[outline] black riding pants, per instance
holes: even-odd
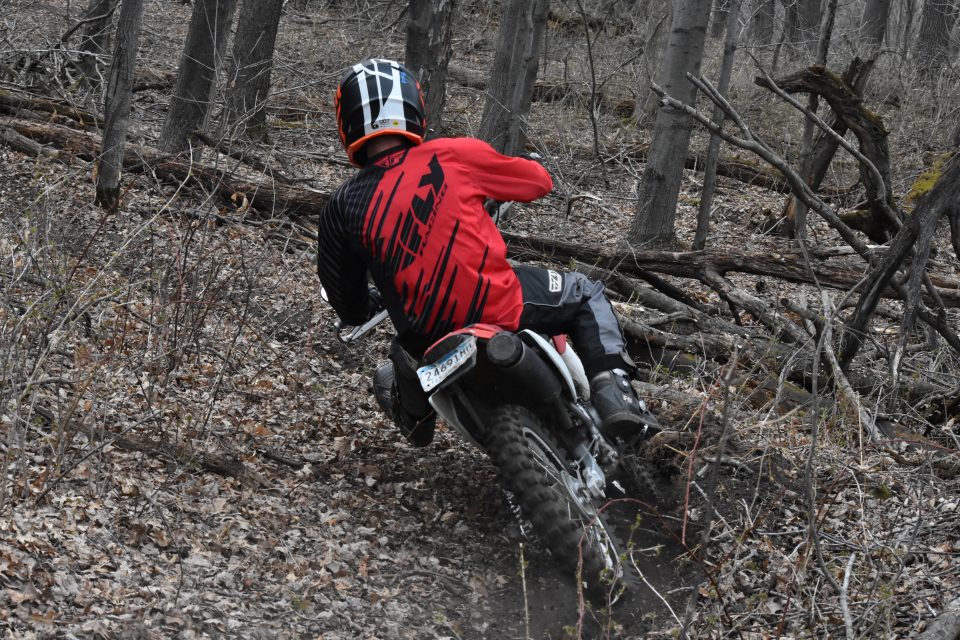
[[[514,267],[522,287],[523,307],[519,327],[551,335],[568,334],[583,363],[588,379],[605,370],[619,368],[630,371],[635,367],[626,352],[624,336],[611,304],[604,294],[604,285],[576,272],[563,272],[525,265]]]
[[[582,274],[574,272],[564,272],[523,265],[513,267],[521,284],[523,304],[519,327],[551,335],[568,334],[582,361],[588,378],[606,370],[619,368],[632,372],[634,365],[626,351],[623,334],[611,304],[604,294],[603,283],[592,281]],[[396,385],[401,406],[414,420],[426,416],[431,410],[416,374],[417,361],[395,341],[390,350],[390,358],[394,365]]]

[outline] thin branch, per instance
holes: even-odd
[[[854,551],[849,557],[839,598],[844,620],[845,626],[846,637],[851,640],[855,637],[854,632],[853,624],[848,604],[848,589],[853,566],[857,555]]]

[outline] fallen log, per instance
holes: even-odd
[[[821,260],[817,249],[810,249],[811,265],[807,266],[803,253],[798,249],[772,244],[764,250],[710,249],[682,252],[639,250],[589,246],[540,237],[524,236],[504,232],[509,254],[515,256],[534,256],[561,264],[575,260],[612,270],[635,277],[642,277],[643,270],[688,278],[701,279],[705,269],[712,268],[719,274],[734,272],[765,276],[802,284],[814,284],[814,276],[820,285],[845,291],[859,287],[868,267],[864,264]],[[947,307],[960,308],[960,289],[936,287],[936,291]],[[892,287],[885,287],[882,294],[886,298],[902,299],[902,292]]]
[[[163,90],[172,89],[176,81],[176,72],[153,68],[139,68],[136,72],[136,77],[134,83],[133,91],[137,92],[149,90]]]
[[[247,465],[236,455],[211,453],[197,450],[188,445],[171,442],[157,442],[149,438],[140,438],[129,435],[113,435],[108,432],[100,433],[89,427],[81,426],[82,430],[92,439],[109,438],[109,444],[123,450],[140,452],[150,456],[184,466],[188,469],[194,469],[236,479],[247,489],[271,488],[271,484],[259,474]]]
[[[161,179],[177,182],[189,181],[226,200],[241,203],[245,200],[254,208],[264,212],[276,213],[281,211],[290,216],[318,215],[329,198],[329,194],[299,186],[284,184],[266,177],[248,178],[224,169],[190,161],[182,157],[165,154],[154,148],[146,146],[127,147],[124,154],[123,165],[125,171],[151,174]],[[102,141],[98,135],[61,126],[12,118],[0,117],[0,126],[10,129],[26,138],[42,144],[49,144],[68,151],[69,155],[92,161],[96,159]]]
[[[588,83],[540,79],[535,83],[532,95],[532,102],[557,102],[569,99],[574,99],[589,107],[592,101],[601,112],[612,113],[620,117],[628,117],[632,115],[636,100],[611,96],[602,91],[592,95]],[[481,91],[486,91],[489,81],[489,73],[454,64],[448,66],[448,77],[450,81],[462,86]]]
[[[103,118],[67,103],[34,96],[26,93],[0,88],[0,113],[16,116],[23,111],[30,111],[43,113],[63,115],[83,125],[93,124],[99,126],[103,126]]]
[[[46,147],[20,134],[16,131],[7,127],[2,127],[0,130],[0,142],[17,151],[33,157],[45,156],[57,160],[65,160],[69,165],[72,161],[72,158],[62,157],[60,151]]]

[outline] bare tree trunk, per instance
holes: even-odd
[[[838,0],[827,0],[819,35],[817,48],[816,61],[817,65],[825,66],[832,33]],[[801,146],[801,156],[803,175],[809,179],[814,159],[814,124],[809,118],[805,118]],[[806,238],[806,221],[807,207],[801,200],[794,199],[796,205],[794,222],[792,231],[798,238]],[[810,92],[808,102],[808,107],[812,113],[816,113],[819,106],[819,99],[817,94]]]
[[[142,24],[143,0],[123,0],[117,29],[116,44],[111,64],[105,101],[105,123],[99,159],[95,202],[110,211],[115,211],[119,203],[119,186],[135,73],[136,60]]]
[[[866,58],[873,58],[881,46],[886,32],[891,4],[891,0],[866,0],[860,22],[860,33],[867,51]]]
[[[775,30],[775,0],[755,0],[751,15],[750,26],[750,40],[754,46],[769,46],[773,41]]]
[[[273,56],[283,4],[283,0],[245,0],[240,10],[233,49],[232,68],[228,78],[225,100],[226,106],[225,114],[228,125],[240,125],[243,135],[252,140],[265,141],[268,135],[265,106],[270,88]]]
[[[638,123],[651,122],[655,119],[659,104],[659,98],[651,88],[652,83],[661,83],[662,65],[663,57],[666,49],[669,30],[669,9],[665,7],[663,15],[653,23],[651,31],[647,37],[643,54],[646,74],[641,81],[638,90],[638,98],[635,105],[634,118]]]
[[[785,21],[786,42],[796,45],[802,44],[811,51],[815,49],[817,41],[818,29],[821,21],[820,0],[786,0],[785,5],[786,14]]]
[[[544,45],[547,20],[550,10],[550,0],[536,0],[533,10],[533,33],[532,54],[529,60],[527,60],[520,105],[520,113],[525,114],[529,113],[534,98],[536,81],[539,74],[539,68],[538,53]]]
[[[950,34],[957,19],[957,11],[956,0],[926,0],[922,10],[916,48],[917,59],[919,66],[918,70],[920,74],[928,77],[939,73],[948,60],[950,43]]]
[[[713,0],[713,4],[712,15],[710,21],[710,38],[718,39],[723,36],[732,0]]]
[[[479,133],[479,137],[487,141],[498,150],[503,151],[509,146],[509,133],[510,123],[515,114],[511,109],[514,90],[519,83],[519,69],[517,47],[519,25],[523,20],[526,3],[522,0],[510,0],[502,13],[497,45],[488,83],[488,95],[483,111]]]
[[[208,116],[210,102],[217,84],[217,79],[236,0],[196,0],[194,7],[177,77],[177,81],[159,141],[160,149],[169,152],[180,152],[190,147],[192,131],[204,129]]]
[[[535,53],[540,43],[535,40],[538,34],[541,39],[545,29],[537,27],[536,22],[542,18],[545,22],[549,0],[511,0],[505,9],[502,17],[497,49],[490,75],[488,94],[481,122],[479,136],[501,152],[510,155],[519,151],[521,144],[521,121],[526,112],[523,108],[531,103],[533,83],[529,81],[531,65],[536,70],[537,59]]]
[[[598,108],[599,98],[597,94],[597,82],[595,61],[593,51],[593,44],[595,40],[591,40],[591,33],[587,13],[584,7],[582,0],[577,0],[577,4],[580,14],[583,19],[587,52],[590,72],[590,84],[591,88],[589,106],[589,116],[592,127],[594,146],[594,154],[598,159],[601,153],[600,148],[600,140],[598,120],[599,110]]]
[[[455,0],[410,0],[408,9],[409,15],[405,55],[405,64],[416,76],[424,93],[427,111],[428,138],[439,137],[442,127],[442,118],[445,101],[445,89],[448,65],[452,52],[451,42],[453,21],[455,10]]]
[[[898,52],[901,59],[906,59],[912,39],[912,31],[916,10],[916,4],[917,0],[904,0],[900,5],[900,24],[901,30],[900,41],[898,47]]]
[[[112,15],[115,8],[114,0],[90,0],[83,18],[86,23],[83,29],[78,48],[81,53],[78,67],[91,86],[100,86],[100,77],[97,70],[98,64],[98,57],[104,55],[108,47],[109,29]]]
[[[704,170],[704,184],[702,189],[693,248],[699,250],[704,248],[709,228],[713,197],[715,188],[720,147],[720,137],[712,134],[708,148],[706,164]],[[739,33],[738,26],[741,0],[729,0],[726,29],[726,36],[720,76],[717,88],[720,94],[726,96],[731,77]],[[713,121],[721,126],[725,116],[719,105],[714,106]]]
[[[629,242],[638,246],[672,247],[676,245],[675,219],[679,190],[693,122],[690,116],[669,107],[663,106],[658,110],[650,156],[645,168],[639,192],[636,213],[629,232]],[[670,36],[664,63],[664,90],[670,95],[687,104],[694,104],[697,89],[687,80],[687,74],[699,76],[711,0],[674,0]]]

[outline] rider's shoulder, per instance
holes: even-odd
[[[495,152],[492,146],[485,141],[470,137],[447,137],[443,138],[435,138],[425,142],[417,149],[422,153],[435,153],[463,160],[473,157],[479,153],[488,153]]]
[[[469,137],[440,137],[427,140],[418,147],[421,149],[458,149],[467,147],[492,149],[491,145],[485,141],[477,138]]]

